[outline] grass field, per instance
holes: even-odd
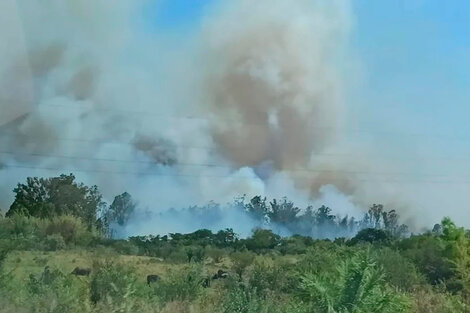
[[[14,251],[7,256],[4,265],[4,272],[12,274],[14,278],[24,282],[28,279],[30,274],[39,275],[44,271],[45,265],[57,269],[64,273],[71,273],[75,267],[92,268],[95,262],[108,260],[125,265],[132,268],[137,273],[139,282],[146,282],[146,276],[150,274],[156,274],[163,277],[172,272],[180,270],[188,264],[168,263],[159,258],[143,256],[127,255],[121,255],[107,251],[64,250],[54,252],[40,251]],[[220,269],[229,270],[231,262],[226,258],[220,263],[207,262],[204,267],[207,273],[204,274],[210,275]]]

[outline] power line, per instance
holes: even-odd
[[[265,127],[269,123],[267,119],[265,122],[241,121],[239,119],[221,118],[223,117],[212,118],[187,115],[189,116],[173,115],[163,114],[158,112],[144,111],[139,111],[110,108],[93,108],[93,112],[115,112],[130,115],[128,114],[139,115],[145,117],[152,117],[162,119],[174,119],[198,120],[208,122],[231,122],[244,125]],[[313,129],[327,131],[340,131],[346,133],[360,133],[387,136],[414,137],[433,139],[453,140],[460,141],[470,141],[470,137],[458,137],[441,134],[435,134],[431,135],[424,133],[412,133],[402,132],[382,131],[366,129],[342,128],[331,126],[310,125]],[[49,107],[55,108],[59,107],[60,108],[79,109],[81,107],[56,104],[50,104],[46,105],[41,105],[40,108]],[[315,121],[311,120],[309,121],[313,122]]]
[[[284,168],[279,171],[292,172],[302,172],[325,173],[333,173],[353,175],[368,175],[391,176],[404,176],[445,178],[451,176],[445,175],[432,174],[401,172],[379,172],[369,171],[347,170],[322,169],[306,168]],[[134,164],[154,165],[170,166],[168,165],[155,162],[132,160],[125,160],[106,158],[83,157],[77,156],[56,155],[35,153],[17,153],[9,151],[0,151],[1,154],[17,155],[39,157],[53,158],[77,160],[95,161],[114,162],[118,162]],[[229,165],[205,163],[194,163],[178,162],[173,165],[178,166],[205,167],[223,168],[232,170],[235,168]]]
[[[339,153],[312,153],[312,156],[337,157],[358,158],[371,158],[394,159],[399,160],[442,161],[470,161],[470,157],[427,157],[419,156],[413,157],[409,157],[389,155],[375,155],[361,154]],[[94,144],[106,144],[117,145],[134,146],[133,141],[114,141],[117,139],[109,138],[94,138],[90,139],[78,138],[53,137],[53,140],[68,142],[80,142]],[[203,146],[197,146],[178,144],[171,144],[171,147],[178,149],[185,149],[192,150],[190,149],[209,151],[217,152],[219,150],[215,147]],[[28,140],[31,142],[35,142],[38,140],[34,138],[22,138],[22,140]],[[17,133],[10,131],[4,131],[0,134],[9,134],[13,135]]]
[[[218,175],[196,174],[173,174],[150,172],[121,171],[111,170],[89,169],[74,168],[70,169],[54,167],[40,166],[33,166],[9,164],[1,164],[1,168],[14,168],[38,170],[42,170],[66,172],[102,173],[103,174],[114,174],[138,176],[151,176],[174,177],[197,178],[227,178],[239,180],[240,179],[259,179],[259,177],[255,175],[247,176]],[[366,179],[362,178],[360,179],[353,179],[354,181],[361,182],[376,183],[417,184],[470,184],[470,180],[455,181],[435,180],[424,180],[382,179]],[[342,171],[336,171],[336,173],[345,173]]]

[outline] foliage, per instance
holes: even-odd
[[[378,265],[383,268],[386,281],[392,286],[397,288],[402,291],[407,292],[411,292],[424,286],[426,282],[424,277],[418,270],[412,261],[400,254],[400,252],[387,247],[385,247],[374,251],[374,257],[377,261]]]
[[[361,220],[335,215],[328,206],[301,209],[286,198],[270,200],[259,196],[246,201],[242,196],[227,207],[249,216],[258,226],[248,238],[241,238],[230,228],[217,231],[203,228],[188,234],[178,233],[163,235],[138,236],[116,240],[97,228],[96,223],[105,226],[110,223],[125,224],[135,208],[135,203],[127,192],[117,197],[107,212],[96,188],[75,183],[72,174],[47,179],[30,178],[15,189],[16,197],[7,217],[0,217],[0,303],[2,311],[39,313],[46,312],[96,313],[100,312],[219,313],[235,312],[252,313],[331,313],[400,312],[435,313],[465,312],[470,310],[470,233],[447,218],[423,234],[409,236],[406,226],[400,224],[397,213],[378,204],[372,205]],[[208,221],[216,220],[227,210],[214,202],[205,206],[187,208],[186,213]],[[89,267],[92,259],[101,260],[93,264],[91,276],[76,276],[71,274],[74,267]],[[160,279],[149,286],[145,281],[148,274],[158,274]],[[210,280],[220,270],[228,271],[228,275],[222,275]],[[294,235],[281,237],[281,233]]]
[[[243,275],[247,267],[251,265],[255,257],[255,256],[252,252],[246,251],[242,251],[238,252],[235,252],[231,254],[230,259],[231,257],[233,263],[232,268],[234,272],[238,275],[240,281],[243,279]]]
[[[356,236],[349,241],[349,244],[353,245],[359,243],[375,243],[380,242],[378,243],[384,244],[388,243],[391,239],[391,235],[386,231],[381,229],[373,228],[367,228],[359,231]]]
[[[277,246],[280,242],[280,236],[267,229],[255,229],[251,238],[246,239],[246,247],[250,250],[258,252],[265,250],[272,249]]]
[[[286,293],[293,291],[290,284],[290,279],[293,275],[293,271],[289,272],[290,268],[287,264],[280,264],[277,262],[264,258],[256,260],[253,265],[253,268],[250,274],[249,281],[249,285],[259,296],[265,296],[271,293],[278,291]]]
[[[177,272],[172,272],[169,276],[165,277],[160,281],[154,285],[153,293],[162,303],[166,303],[179,300],[180,301],[192,301],[199,295],[202,293],[203,289],[202,285],[205,278],[202,273],[202,269],[201,265],[191,265],[186,268]]]
[[[109,207],[106,213],[106,221],[108,224],[112,223],[116,223],[121,226],[125,225],[128,221],[134,212],[137,205],[130,194],[126,192],[115,197],[112,203]]]
[[[42,218],[49,218],[61,215],[71,215],[82,218],[85,223],[89,226],[94,225],[99,211],[103,208],[104,204],[102,200],[102,196],[98,190],[97,186],[88,187],[81,183],[76,183],[74,175],[70,174],[57,177],[48,178],[28,177],[26,184],[19,183],[14,190],[15,195],[15,199],[9,210],[6,214],[7,217],[19,213]]]
[[[327,313],[342,312],[406,312],[408,305],[407,301],[402,295],[395,292],[388,288],[385,283],[385,276],[383,272],[368,254],[364,253],[359,253],[351,258],[338,264],[334,272],[327,272],[317,275],[310,273],[306,273],[301,276],[300,291],[301,299],[307,302],[315,303],[312,308],[314,312],[323,312]]]
[[[51,251],[55,251],[65,249],[66,245],[64,240],[62,236],[59,234],[54,234],[46,237],[45,242],[45,246],[47,250]]]
[[[93,303],[96,303],[100,301],[110,300],[114,303],[118,303],[126,297],[136,292],[136,277],[132,268],[130,268],[121,264],[117,264],[110,261],[104,261],[106,262],[94,264],[93,273],[90,284],[90,298]]]
[[[70,244],[86,246],[91,242],[94,236],[94,231],[86,226],[81,219],[70,215],[66,215],[64,216],[55,216],[43,222],[44,231],[46,236],[57,234],[61,236],[64,240],[66,244]]]

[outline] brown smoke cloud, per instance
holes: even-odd
[[[204,90],[215,118],[211,126],[211,134],[215,144],[223,156],[239,166],[257,167],[269,164],[272,171],[294,171],[310,168],[312,154],[322,152],[334,143],[337,137],[336,130],[344,110],[342,82],[336,60],[340,54],[349,30],[347,7],[344,2],[332,2],[325,6],[314,1],[297,1],[288,5],[283,1],[272,1],[268,4],[259,2],[255,4],[251,1],[241,1],[223,8],[219,16],[206,24],[205,30],[207,57],[210,61]],[[310,189],[315,194],[322,185],[338,183],[347,191],[352,191],[346,177],[334,177],[330,174],[320,174],[313,179],[292,176],[298,186]]]
[[[335,154],[369,153],[372,149],[366,141],[355,145],[340,130],[348,116],[345,86],[352,84],[342,75],[342,64],[351,59],[347,45],[351,27],[351,9],[348,1],[295,0],[253,0],[222,1],[203,16],[202,23],[184,35],[162,30],[151,32],[142,22],[143,5],[140,1],[78,0],[52,0],[45,2],[3,0],[0,5],[0,38],[11,45],[0,45],[0,149],[11,154],[0,154],[1,171],[0,206],[7,207],[12,199],[5,196],[17,182],[30,175],[47,176],[73,171],[86,183],[100,185],[107,199],[128,190],[144,206],[156,211],[214,200],[223,203],[243,194],[276,197],[288,196],[300,204],[321,199],[338,211],[335,205],[345,207],[344,214],[363,209],[372,203],[383,202],[399,209],[410,216],[414,198],[424,198],[425,193],[405,192],[397,185],[371,183],[372,177],[354,171],[416,171],[415,164],[407,165],[369,158],[336,158]],[[21,171],[9,165],[37,168]],[[429,219],[441,218],[437,212]]]

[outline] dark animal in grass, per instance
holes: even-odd
[[[89,276],[91,269],[87,268],[84,268],[76,267],[72,272],[73,275],[80,276]]]
[[[217,279],[226,278],[228,277],[228,273],[227,272],[222,270],[218,270],[218,272],[217,273],[213,275],[212,279],[214,280]]]
[[[150,285],[152,283],[156,282],[161,279],[160,278],[159,276],[155,274],[150,274],[152,275],[147,275],[147,284]]]

